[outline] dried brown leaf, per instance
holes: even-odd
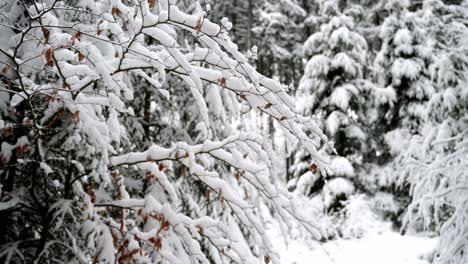
[[[50,36],[50,32],[47,28],[43,27],[42,26],[42,31],[44,35],[44,43],[47,44],[49,43]]]
[[[3,75],[7,75],[8,72],[10,67],[7,65],[2,68],[2,73]]]
[[[72,112],[72,117],[71,117],[74,123],[77,124],[79,123],[80,119],[79,117],[80,113],[81,112],[77,111],[73,113]]]
[[[160,250],[162,246],[162,242],[160,238],[157,238],[155,242],[154,241],[154,245],[156,249],[157,250],[159,251]]]
[[[196,27],[195,25],[195,30],[198,34],[201,30],[202,24],[203,23],[203,19],[201,16],[197,22]]]
[[[312,163],[314,164],[311,164],[310,169],[313,174],[316,174],[318,171],[318,167],[316,163]]]
[[[155,7],[156,1],[154,0],[150,0],[148,1],[149,3],[149,8],[152,9]]]
[[[78,59],[80,62],[83,61],[83,60],[85,57],[82,53],[78,51]]]
[[[45,53],[45,57],[47,62],[49,63],[51,60],[52,62],[53,50],[52,48],[48,48]]]
[[[79,40],[81,40],[81,35],[83,34],[79,31],[78,30],[75,34],[75,38]]]
[[[118,8],[116,7],[112,7],[112,8],[111,12],[113,16],[115,16],[119,14],[120,12]]]
[[[226,79],[223,77],[218,80],[218,84],[223,88],[226,88]]]

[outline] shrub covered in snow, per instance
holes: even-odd
[[[371,232],[378,233],[389,229],[390,222],[383,222],[381,217],[376,213],[371,202],[369,202],[369,198],[362,194],[353,196],[347,201],[346,201],[344,209],[342,213],[344,214],[343,221],[339,226],[339,231],[342,237],[347,239],[354,238],[361,238]]]
[[[232,25],[224,19],[220,26],[207,19],[205,10],[197,2],[149,1],[57,1],[3,1],[0,5],[2,36],[0,44],[2,87],[0,91],[1,166],[0,235],[0,259],[8,262],[153,263],[238,263],[279,262],[259,216],[259,203],[266,203],[285,229],[295,221],[316,238],[321,237],[318,225],[302,216],[295,208],[293,197],[283,188],[272,183],[279,174],[279,158],[268,139],[255,134],[241,126],[238,132],[231,124],[240,124],[241,114],[252,110],[269,116],[283,128],[292,148],[297,141],[311,154],[318,171],[326,167],[316,149],[325,137],[315,123],[294,111],[294,103],[280,83],[259,74],[231,40],[228,31]]]

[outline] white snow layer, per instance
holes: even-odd
[[[348,240],[342,239],[334,240],[326,243],[321,246],[315,242],[297,240],[289,241],[287,246],[277,229],[271,228],[268,233],[275,242],[274,244],[275,250],[280,253],[280,262],[286,264],[378,264],[429,264],[428,258],[432,253],[436,245],[437,239],[419,236],[403,236],[396,232],[389,230],[381,233],[375,232],[367,235],[361,239],[352,239]]]
[[[351,177],[354,176],[354,169],[350,161],[347,159],[343,157],[336,157],[331,161],[330,168],[337,176]]]

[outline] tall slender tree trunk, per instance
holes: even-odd
[[[248,15],[248,20],[247,31],[247,35],[246,48],[249,49],[252,47],[252,37],[253,19],[253,13],[254,5],[253,1],[255,0],[248,0],[248,11],[247,9]]]
[[[17,163],[17,157],[15,151],[12,151],[12,155],[8,164],[9,169],[5,171],[0,180],[0,183],[2,183],[2,190],[0,194],[0,201],[2,201],[5,194],[12,193],[14,185],[14,180],[16,173],[16,166],[13,165]],[[7,232],[5,232],[9,229],[5,227],[8,227],[11,210],[4,210],[0,212],[0,245],[7,243]]]
[[[144,125],[145,141],[145,145],[148,145],[150,141],[150,120],[151,114],[150,110],[151,104],[151,92],[147,89],[145,90],[144,105],[144,110],[143,117]]]
[[[39,243],[36,249],[36,254],[35,256],[37,260],[44,249],[48,238],[50,225],[53,219],[53,214],[54,214],[53,210],[50,210],[50,208],[47,208],[47,212],[43,215],[42,224],[42,229],[41,231]]]

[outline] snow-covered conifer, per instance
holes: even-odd
[[[441,1],[435,0],[425,2],[419,15],[424,23],[425,32],[434,43],[429,69],[433,91],[424,107],[424,122],[417,134],[409,135],[406,148],[401,148],[392,164],[394,170],[399,177],[397,182],[409,184],[412,200],[405,217],[405,228],[412,231],[425,230],[436,231],[441,237],[433,263],[464,263],[468,261],[466,253],[468,249],[468,244],[466,240],[467,220],[467,210],[468,148],[467,138],[468,126],[468,95],[466,74],[468,70],[467,44],[468,40],[468,28],[464,22],[467,18],[467,4],[445,4]]]
[[[354,164],[359,164],[362,159],[362,152],[366,139],[366,101],[369,97],[370,86],[363,79],[363,71],[365,67],[367,51],[367,42],[355,29],[355,24],[352,17],[344,14],[343,9],[337,1],[325,1],[321,7],[320,20],[324,20],[319,30],[308,38],[304,45],[304,54],[308,61],[305,68],[296,97],[303,114],[312,115],[324,122],[319,123],[333,143],[337,153],[334,153],[324,145],[324,155],[328,157],[330,168],[329,175],[322,174],[318,176],[314,175],[314,169],[310,168],[308,163],[309,157],[306,152],[298,152],[292,169],[296,177],[312,178],[308,180],[299,180],[297,184],[306,183],[309,187],[306,194],[311,194],[318,191],[323,192],[326,208],[340,207],[340,201],[355,191],[352,181],[355,174]],[[336,179],[326,183],[328,176],[334,176]],[[334,186],[338,188],[333,191]]]

